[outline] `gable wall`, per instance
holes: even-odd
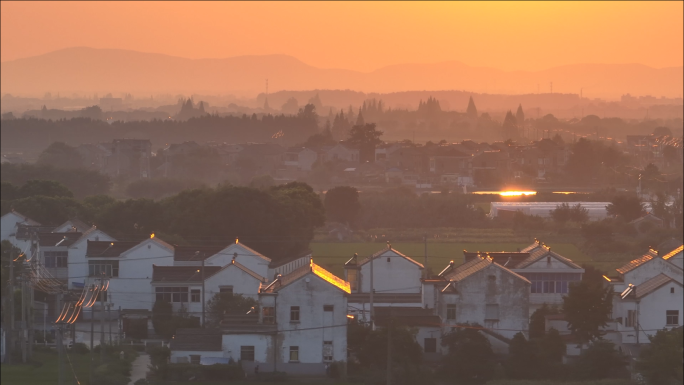
[[[420,280],[422,272],[420,267],[391,251],[389,251],[373,260],[374,280],[373,285],[376,292],[391,293],[421,293],[421,287]],[[370,292],[371,285],[370,284],[370,261],[361,266],[360,271],[360,285],[359,292],[366,293]],[[389,256],[391,262],[386,262]]]

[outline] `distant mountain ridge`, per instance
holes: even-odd
[[[261,55],[239,56],[220,59],[189,59],[161,54],[115,49],[100,49],[77,47],[56,51],[42,55],[5,62],[0,66],[0,93],[41,95],[46,92],[76,93],[131,93],[137,96],[162,93],[183,94],[199,93],[257,95],[265,90],[265,81],[269,78],[269,89],[274,92],[282,90],[345,89],[367,92],[396,92],[410,90],[463,90],[482,93],[520,94],[549,92],[553,82],[553,93],[578,93],[584,88],[584,97],[618,98],[622,94],[680,97],[684,87],[682,66],[658,69],[638,64],[580,64],[560,66],[541,71],[505,71],[484,67],[473,67],[457,61],[428,64],[395,64],[366,73],[352,70],[316,68],[288,55]]]

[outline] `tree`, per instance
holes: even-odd
[[[645,377],[649,384],[658,385],[668,385],[681,384],[683,380],[682,360],[683,350],[683,336],[682,327],[669,330],[660,330],[654,335],[648,337],[651,343],[642,350],[640,357],[636,364],[636,369]]]
[[[552,363],[561,363],[563,357],[566,353],[566,345],[561,336],[558,330],[551,328],[544,336],[539,342],[542,354],[544,358]]]
[[[376,126],[373,122],[368,124],[353,126],[349,132],[349,136],[348,143],[359,147],[360,153],[360,162],[374,162],[375,158],[375,147],[382,142],[379,138],[384,132],[376,130]]]
[[[275,186],[275,182],[274,178],[270,175],[266,174],[266,175],[257,176],[253,178],[250,182],[250,183],[249,187],[260,189],[266,189]]]
[[[568,296],[563,296],[563,312],[568,323],[568,328],[577,339],[583,344],[601,337],[604,333],[601,331],[601,327],[606,326],[610,318],[612,307],[612,287],[608,286],[604,287],[601,283],[596,283],[584,280],[570,285]]]
[[[668,127],[660,126],[658,127],[656,127],[653,132],[653,135],[657,137],[666,136],[673,136],[672,132]]]
[[[591,141],[581,137],[572,147],[572,151],[567,164],[566,169],[569,174],[579,182],[588,182],[594,175],[597,169],[598,163],[596,155]]]
[[[504,139],[514,139],[519,136],[518,129],[518,125],[515,117],[510,110],[509,110],[505,116],[504,121],[502,127],[502,131]]]
[[[444,336],[442,340],[442,345],[449,347],[449,352],[443,359],[439,368],[439,372],[445,380],[455,381],[456,383],[475,384],[479,384],[484,383],[492,377],[495,365],[494,354],[490,343],[485,336],[475,329],[464,325],[464,328],[458,328]]]
[[[298,112],[299,108],[298,102],[294,97],[290,97],[281,107],[281,111],[286,114],[295,114]]]
[[[20,187],[18,191],[19,197],[25,198],[34,196],[55,197],[66,197],[70,198],[73,197],[73,193],[61,183],[51,180],[30,180]]]
[[[18,188],[14,185],[11,183],[6,181],[2,181],[1,184],[0,196],[2,197],[2,200],[13,200],[19,198]]]
[[[62,142],[54,142],[40,154],[37,163],[39,165],[45,165],[53,167],[71,169],[83,167],[83,161],[81,156],[75,148]]]
[[[539,361],[538,353],[533,344],[526,340],[522,333],[518,332],[514,336],[509,344],[509,352],[506,360],[504,366],[507,378],[514,379],[527,379],[534,378],[539,369],[538,361]]]
[[[554,221],[563,225],[571,219],[571,210],[570,206],[566,203],[561,203],[563,204],[557,205],[555,209],[550,211],[551,216]]]
[[[206,307],[207,325],[217,327],[226,314],[245,314],[253,308],[255,313],[258,314],[258,302],[254,299],[237,294],[223,293],[216,293],[207,303]]]
[[[628,363],[624,355],[616,350],[612,342],[605,340],[595,340],[590,344],[589,348],[581,352],[579,359],[575,363],[575,367],[573,371],[579,380],[597,380],[614,377],[622,377],[627,375],[625,368]],[[681,368],[681,358],[679,364]]]
[[[472,96],[470,96],[466,112],[466,114],[469,118],[473,119],[477,119],[478,115],[478,112],[473,100]]]
[[[578,203],[571,208],[570,213],[570,220],[579,223],[584,223],[588,221],[589,219],[589,213],[588,209],[582,207],[580,203]]]
[[[545,330],[545,316],[559,313],[559,309],[555,306],[550,306],[544,303],[541,307],[534,311],[530,319],[529,331],[530,339],[539,339],[543,338],[546,333]]]
[[[173,313],[173,308],[171,303],[167,301],[160,300],[156,300],[153,306],[152,311],[152,323],[156,334],[163,336],[169,336],[173,335],[173,327],[172,323]]]
[[[359,201],[359,196],[358,191],[355,187],[345,186],[338,186],[327,191],[325,195],[324,204],[328,221],[345,223],[349,225],[354,223],[361,207]]]
[[[12,206],[19,212],[45,225],[52,225],[56,226],[70,219],[77,217],[88,220],[88,212],[81,203],[72,198],[62,197],[32,196],[31,197],[19,199],[12,202]]]
[[[640,217],[644,212],[643,204],[637,196],[617,195],[606,208],[608,214],[619,218],[626,222],[629,222]]]

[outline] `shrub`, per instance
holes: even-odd
[[[84,343],[75,343],[70,350],[70,352],[78,354],[85,354],[89,353],[89,349],[87,345]]]

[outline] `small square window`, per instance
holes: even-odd
[[[427,353],[436,353],[437,342],[436,338],[425,338],[424,341],[424,352]]]
[[[455,320],[456,318],[456,305],[454,304],[447,304],[446,309],[446,316],[447,320]]]
[[[289,361],[292,362],[299,362],[299,347],[297,346],[290,346],[289,355]]]
[[[300,310],[299,306],[291,306],[290,315],[290,322],[299,322],[300,320]]]
[[[241,361],[254,361],[255,359],[255,347],[253,346],[241,346],[240,357]]]
[[[669,325],[678,325],[679,323],[679,310],[667,310],[666,313],[666,324]]]
[[[323,310],[326,311],[331,311],[331,313],[334,309],[334,306],[332,305],[324,305]]]
[[[201,294],[199,289],[194,289],[192,290],[191,291],[191,302],[200,302],[200,300]]]

